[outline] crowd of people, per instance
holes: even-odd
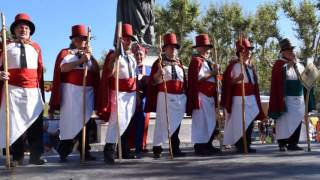
[[[152,151],[155,159],[161,158],[164,143],[169,141],[173,157],[187,156],[180,148],[179,132],[182,120],[186,114],[192,117],[191,141],[194,145],[195,154],[202,156],[209,156],[221,152],[219,148],[212,146],[213,139],[218,136],[217,127],[222,127],[218,119],[225,110],[223,145],[234,145],[238,153],[255,153],[257,149],[251,148],[251,138],[255,120],[259,120],[263,123],[267,123],[267,116],[275,120],[275,138],[278,142],[280,151],[294,151],[303,150],[298,145],[301,126],[305,114],[304,87],[298,78],[304,69],[303,65],[297,61],[294,50],[289,39],[280,40],[280,57],[276,60],[272,70],[269,111],[268,115],[264,113],[261,106],[259,86],[257,73],[251,61],[253,47],[247,38],[241,38],[236,42],[235,57],[228,64],[224,72],[220,75],[220,66],[210,58],[213,45],[207,34],[200,34],[195,37],[195,43],[193,47],[196,54],[193,54],[187,71],[179,57],[180,46],[175,33],[164,34],[161,53],[150,69],[143,64],[149,49],[138,44],[132,46],[134,38],[131,24],[122,24],[122,34],[118,41],[119,46],[107,54],[101,71],[96,59],[92,55],[90,49],[87,45],[88,33],[84,25],[75,25],[71,27],[70,46],[61,50],[57,56],[54,69],[52,94],[49,103],[49,115],[60,112],[59,129],[60,142],[56,145],[61,161],[66,163],[76,141],[82,142],[83,119],[88,124],[93,111],[97,114],[99,118],[108,122],[108,126],[103,154],[105,163],[114,164],[116,158],[120,156],[125,159],[136,159],[136,153],[147,152],[146,143],[150,112],[156,112]],[[35,25],[27,14],[22,13],[17,15],[10,27],[12,38],[7,43],[8,65],[8,73],[3,70],[4,57],[1,55],[0,86],[1,91],[5,80],[9,82],[10,132],[10,144],[13,161],[12,166],[23,164],[24,154],[24,141],[28,140],[30,151],[30,164],[43,165],[47,160],[40,158],[43,151],[43,109],[44,105],[43,80],[43,64],[40,46],[35,42],[31,38],[35,31]],[[0,148],[5,147],[5,111],[4,90],[1,94],[0,117]],[[85,153],[85,160],[92,161],[96,159],[90,152],[89,140],[90,128],[86,128],[85,152],[82,151],[82,143],[78,147],[80,154]],[[268,128],[260,124],[259,129],[264,132]],[[117,145],[121,146],[122,154],[117,151]],[[262,142],[266,141],[266,136],[261,134]],[[83,77],[86,77],[86,87],[83,86]],[[85,112],[81,106],[85,104]],[[122,144],[118,144],[120,138]]]

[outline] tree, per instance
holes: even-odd
[[[227,64],[231,57],[235,55],[234,44],[240,32],[247,34],[249,33],[253,22],[253,16],[249,15],[246,17],[244,16],[243,11],[239,3],[225,3],[219,6],[211,4],[203,18],[198,22],[196,30],[199,33],[208,33],[212,40],[214,38],[216,43],[218,58],[219,62],[217,62],[223,66]]]
[[[264,94],[268,94],[269,89],[271,84],[270,85],[271,70],[273,62],[272,60],[276,59],[279,51],[278,44],[278,40],[280,39],[279,30],[277,26],[278,19],[279,19],[278,15],[279,5],[272,3],[267,3],[258,7],[258,8],[255,14],[254,22],[252,28],[252,38],[255,42],[256,49],[254,54],[257,60],[256,62],[256,66],[258,70],[260,89]]]
[[[283,9],[286,14],[289,18],[293,20],[297,27],[293,29],[295,30],[297,34],[297,38],[303,42],[303,46],[301,47],[300,58],[305,61],[309,58],[313,56],[314,52],[316,37],[318,33],[319,19],[317,18],[316,11],[316,4],[308,0],[302,0],[297,8],[293,0],[283,0],[281,3]]]
[[[155,9],[155,29],[157,37],[171,31],[172,32],[176,33],[179,42],[181,46],[180,56],[182,61],[185,65],[189,63],[192,51],[192,40],[188,39],[188,34],[194,31],[194,28],[197,22],[197,19],[200,14],[200,10],[199,5],[196,1],[192,0],[170,0],[166,7],[161,7],[157,6]],[[156,39],[158,43],[158,38],[156,38]]]

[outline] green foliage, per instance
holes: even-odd
[[[163,35],[168,32],[173,32],[176,34],[181,46],[180,56],[183,63],[188,64],[191,56],[192,40],[188,39],[188,34],[194,31],[194,28],[197,22],[197,18],[200,14],[200,10],[199,5],[197,1],[187,0],[170,0],[166,7],[161,7],[157,6],[155,9],[155,29],[157,37],[160,35]],[[158,37],[157,42],[158,44]]]
[[[187,65],[191,58],[193,49],[191,47],[193,42],[190,38],[190,33],[194,32],[199,33],[207,33],[215,42],[218,55],[218,63],[221,64],[222,68],[226,66],[228,62],[235,54],[235,43],[240,33],[249,38],[255,48],[253,55],[253,60],[259,76],[260,89],[263,94],[269,94],[272,64],[278,57],[279,50],[278,41],[282,39],[277,24],[279,20],[279,11],[282,9],[288,18],[292,20],[296,25],[294,29],[297,34],[297,38],[303,43],[298,56],[301,60],[306,60],[314,55],[315,41],[319,26],[319,19],[316,11],[320,9],[320,1],[301,0],[297,6],[294,0],[283,0],[260,4],[255,13],[250,12],[245,14],[239,3],[226,1],[222,3],[211,4],[200,18],[199,5],[196,1],[188,0],[169,0],[169,3],[164,7],[157,6],[155,12],[156,21],[155,28],[157,35],[172,31],[176,33],[182,46],[181,55],[183,62]],[[316,95],[320,96],[320,89],[316,87]]]
[[[318,32],[319,20],[316,14],[316,4],[313,2],[308,0],[304,0],[299,3],[299,7],[295,5],[293,0],[283,0],[281,3],[283,9],[286,14],[289,18],[293,20],[297,27],[294,29],[297,33],[297,38],[303,42],[303,46],[301,48],[300,58],[305,61],[313,55],[314,53],[315,44],[316,36]]]

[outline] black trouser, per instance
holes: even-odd
[[[286,139],[282,139],[278,140],[279,147],[280,146],[285,146],[292,147],[296,146],[299,142],[300,135],[301,129],[301,122],[300,124],[294,132],[290,137]]]
[[[24,156],[25,146],[25,142],[26,138],[28,141],[30,152],[30,159],[33,160],[38,160],[43,152],[43,114],[41,113],[37,119],[35,121],[27,130],[24,135],[21,136],[12,144],[11,149],[12,147],[12,152],[13,160],[21,160]]]
[[[131,152],[130,153],[130,148],[128,143],[129,129],[128,127],[121,136],[121,144],[122,156],[126,156],[130,154]],[[106,157],[106,154],[110,154],[110,155],[114,153],[115,151],[116,153],[116,147],[118,151],[118,146],[117,148],[116,143],[108,143],[108,141],[105,145],[104,149],[104,153]]]
[[[172,151],[174,153],[176,153],[180,152],[180,147],[179,149],[180,144],[180,140],[178,135],[179,135],[180,128],[180,124],[179,126],[176,130],[172,135],[170,138],[171,139]],[[160,146],[154,146],[153,149],[154,154],[161,154],[162,150],[162,147]]]
[[[130,153],[130,149],[128,140],[129,136],[129,128],[127,128],[121,136],[121,141],[122,155],[124,156]]]
[[[200,150],[198,151],[205,149],[211,148],[213,146],[212,144],[215,137],[215,136],[219,134],[219,131],[218,134],[216,129],[215,127],[214,131],[213,131],[211,136],[207,143],[196,143],[194,144],[194,148],[196,151]]]
[[[60,140],[60,142],[57,150],[61,157],[66,157],[71,153],[72,153],[73,148],[76,141],[80,142],[79,143],[78,149],[81,155],[82,151],[82,133],[83,131],[81,130],[74,139],[64,140]],[[90,120],[89,120],[86,125],[86,132],[85,149],[85,154],[87,155],[90,149],[89,142],[90,133],[90,129],[91,129],[89,125]]]
[[[254,121],[252,121],[252,122],[249,126],[246,131],[246,139],[247,147],[249,150],[251,143],[251,137],[254,126]],[[235,144],[236,148],[240,150],[244,150],[243,139],[242,135],[241,137]]]

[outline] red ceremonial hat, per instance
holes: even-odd
[[[132,25],[130,24],[123,24],[122,27],[122,37],[129,37],[133,38],[133,34]]]
[[[254,49],[253,45],[252,47],[249,40],[245,38],[242,38],[242,40],[241,44],[239,39],[236,43],[236,47],[237,51],[241,51],[245,48],[246,49],[250,49],[250,50]]]
[[[163,37],[164,46],[163,44],[162,48],[164,48],[168,45],[175,45],[178,50],[180,47],[180,46],[177,42],[176,34],[172,33],[168,33],[170,34],[165,34]]]
[[[72,36],[71,34],[70,39],[72,39],[74,37],[87,37],[87,34],[86,29],[84,25],[80,24],[81,25],[76,25],[72,26]]]
[[[195,41],[196,39],[196,45],[192,47],[194,48],[202,46],[206,46],[212,48],[213,46],[210,41],[208,34],[201,34],[197,36],[196,35]]]
[[[14,34],[14,28],[20,23],[25,23],[29,26],[30,30],[30,35],[34,35],[33,34],[35,31],[35,26],[31,20],[28,14],[24,13],[20,13],[15,16],[15,21],[11,24],[10,29],[11,33]]]

